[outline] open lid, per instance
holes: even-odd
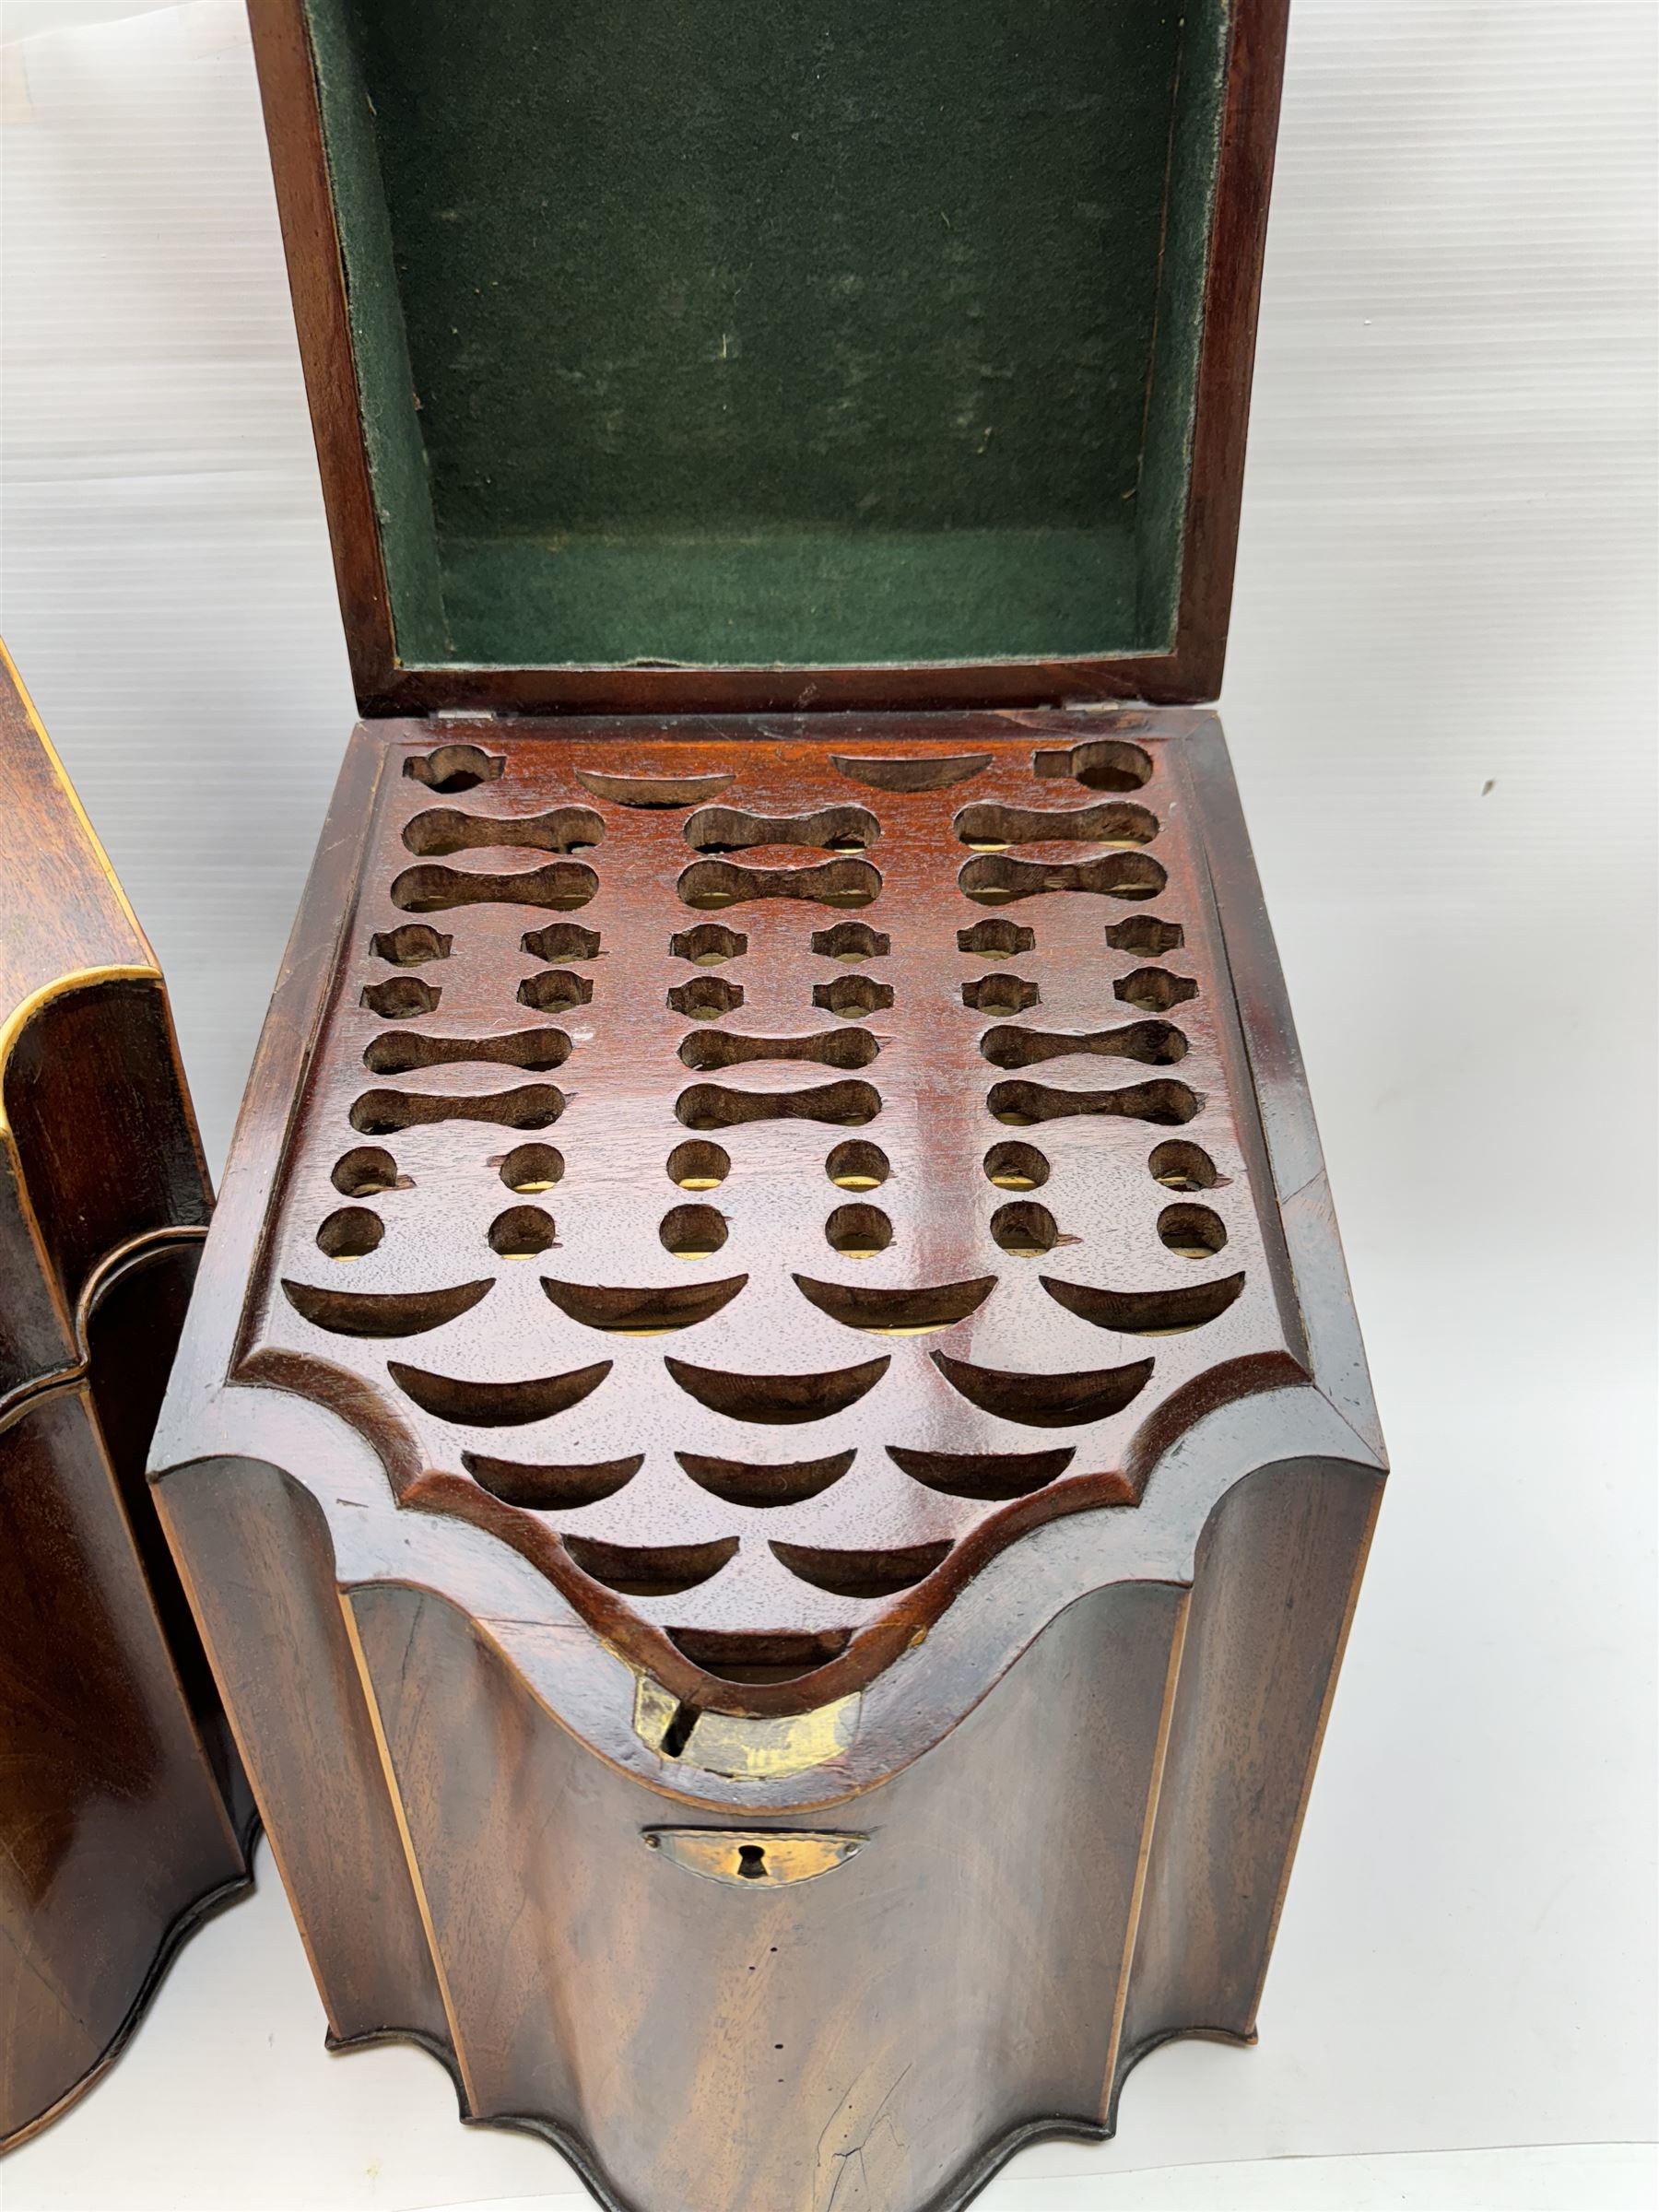
[[[1288,0],[818,0],[816,6],[599,0],[250,0],[266,113],[355,678],[366,712],[758,709],[1208,698],[1218,688],[1234,558],[1255,312]]]

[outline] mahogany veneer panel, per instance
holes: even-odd
[[[0,946],[0,2146],[43,2125],[116,2054],[178,1943],[206,1912],[246,1887],[253,1806],[143,1473],[211,1201],[161,987],[152,957],[6,657],[0,651],[0,779],[7,796],[7,894]]]
[[[1377,1496],[1382,1460],[1300,1066],[1216,724],[1179,711],[737,722],[371,724],[354,737],[255,1072],[155,1457],[161,1500],[339,2041],[404,2032],[450,2056],[468,2113],[546,2129],[609,2202],[643,2207],[955,2204],[1034,2131],[1100,2132],[1133,2058],[1173,2032],[1247,2037]]]

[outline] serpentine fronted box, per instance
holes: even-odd
[[[1383,1463],[1300,1062],[1212,698],[1220,678],[1284,25],[1277,0],[1055,0],[1053,6],[678,10],[508,0],[479,21],[435,0],[253,0],[255,40],[347,634],[361,709],[262,1045],[153,1460],[160,1501],[339,2043],[412,2037],[451,2065],[467,2116],[544,2131],[607,2204],[640,2212],[937,2212],[1038,2134],[1103,2135],[1130,2065],[1175,2034],[1248,2040],[1378,1498]]]
[[[160,972],[3,646],[0,650],[0,783],[6,800],[6,895],[0,952],[0,2149],[54,2119],[119,2053],[178,1945],[204,1915],[247,1888],[253,1808],[144,1476],[145,1459],[209,1214],[210,1194],[178,1057]]]

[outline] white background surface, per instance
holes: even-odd
[[[1396,1473],[1386,1502],[1253,2053],[1193,2043],[1161,2051],[1130,2080],[1115,2144],[1028,2152],[982,2198],[987,2212],[1171,2206],[1630,2206],[1650,2203],[1653,2134],[1652,1109],[1653,10],[1649,0],[1297,0],[1225,715],[1300,1019]],[[5,0],[0,623],[167,969],[210,1153],[219,1158],[352,711],[245,33],[235,0],[147,10],[112,0]],[[71,2116],[0,2169],[7,2207],[399,2207],[577,2197],[569,2170],[535,2141],[456,2127],[448,2081],[409,2049],[332,2059],[288,1908],[265,1856],[259,1895],[192,1942],[128,2057]]]

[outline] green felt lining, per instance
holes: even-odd
[[[1175,629],[1228,0],[307,0],[344,249],[364,425],[402,661],[507,665],[991,660],[1167,650]]]

